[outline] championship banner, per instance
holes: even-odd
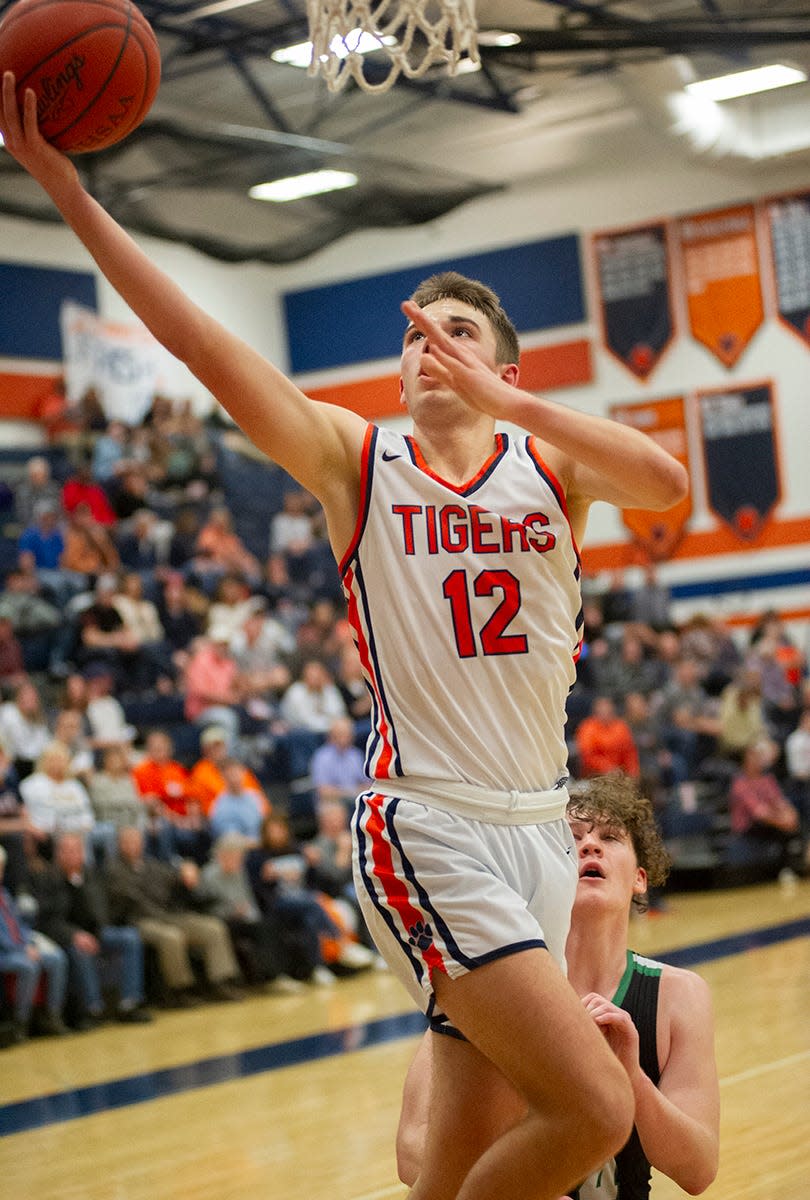
[[[705,460],[707,497],[709,506],[733,531],[742,542],[751,542],[757,538],[781,496],[775,437],[775,417],[771,383],[697,394]]]
[[[184,365],[177,360],[139,323],[121,323],[99,318],[93,311],[69,301],[62,304],[60,314],[66,396],[71,404],[77,404],[90,387],[95,389],[107,420],[119,420],[130,426],[140,425],[151,408],[156,394],[179,400],[190,400],[195,411],[208,411],[197,393],[201,388]]]
[[[647,434],[689,471],[689,466],[684,397],[674,397],[665,399],[611,406],[610,413],[612,418]],[[667,512],[652,512],[636,509],[622,510],[622,521],[651,561],[661,561],[670,557],[683,535],[692,511],[691,492]]]
[[[755,209],[752,204],[680,219],[679,226],[690,328],[695,339],[705,345],[725,366],[730,367],[737,361],[763,322],[764,314],[756,235]]]
[[[778,317],[806,342],[810,344],[810,191],[802,194],[787,196],[768,201],[765,205],[769,229],[771,250],[776,286]]]
[[[604,345],[637,377],[645,380],[656,366],[673,336],[673,328],[666,226],[662,223],[620,232],[595,234],[593,239]]]

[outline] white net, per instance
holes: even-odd
[[[477,27],[473,0],[306,0],[313,51],[308,73],[323,75],[331,92],[339,92],[350,78],[367,92],[387,92],[401,73],[408,78],[420,78],[435,64],[446,62],[450,75],[456,73],[463,58],[478,64]],[[384,54],[386,74],[380,79],[379,64]],[[373,71],[365,58],[373,51],[375,63]]]

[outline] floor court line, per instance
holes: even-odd
[[[417,1010],[361,1024],[278,1043],[272,1043],[231,1054],[195,1061],[182,1065],[31,1098],[0,1106],[0,1136],[6,1136],[111,1110],[158,1099],[295,1065],[299,1065],[419,1034],[425,1029],[425,1018]],[[657,959],[682,966],[715,960],[810,934],[810,916],[655,954]],[[746,1077],[744,1072],[726,1080],[725,1085]]]
[[[810,1049],[780,1059],[758,1065],[720,1079],[720,1088],[730,1086],[753,1079],[770,1072],[793,1066],[810,1058]]]

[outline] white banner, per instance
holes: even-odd
[[[142,324],[119,323],[98,317],[93,311],[71,301],[64,301],[60,311],[66,393],[70,405],[77,404],[90,387],[96,390],[107,420],[119,420],[132,427],[140,425],[151,408],[155,395],[160,394],[176,400],[191,400],[194,411],[203,416],[211,407],[211,396],[200,397],[201,386],[189,373],[183,364],[174,359]]]

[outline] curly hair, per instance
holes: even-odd
[[[464,303],[482,313],[490,323],[496,338],[496,355],[500,364],[518,364],[520,352],[518,337],[514,326],[504,310],[496,293],[480,281],[471,279],[455,271],[445,271],[431,276],[420,283],[410,298],[414,302],[422,308],[438,300],[449,299]]]
[[[655,820],[651,802],[641,794],[634,780],[619,772],[597,777],[572,784],[569,789],[571,797],[567,809],[568,818],[592,825],[596,824],[627,833],[632,843],[638,865],[646,871],[648,886],[659,887],[666,881],[671,864],[670,857],[664,845]],[[634,897],[633,904],[643,912],[647,907],[645,897]]]

